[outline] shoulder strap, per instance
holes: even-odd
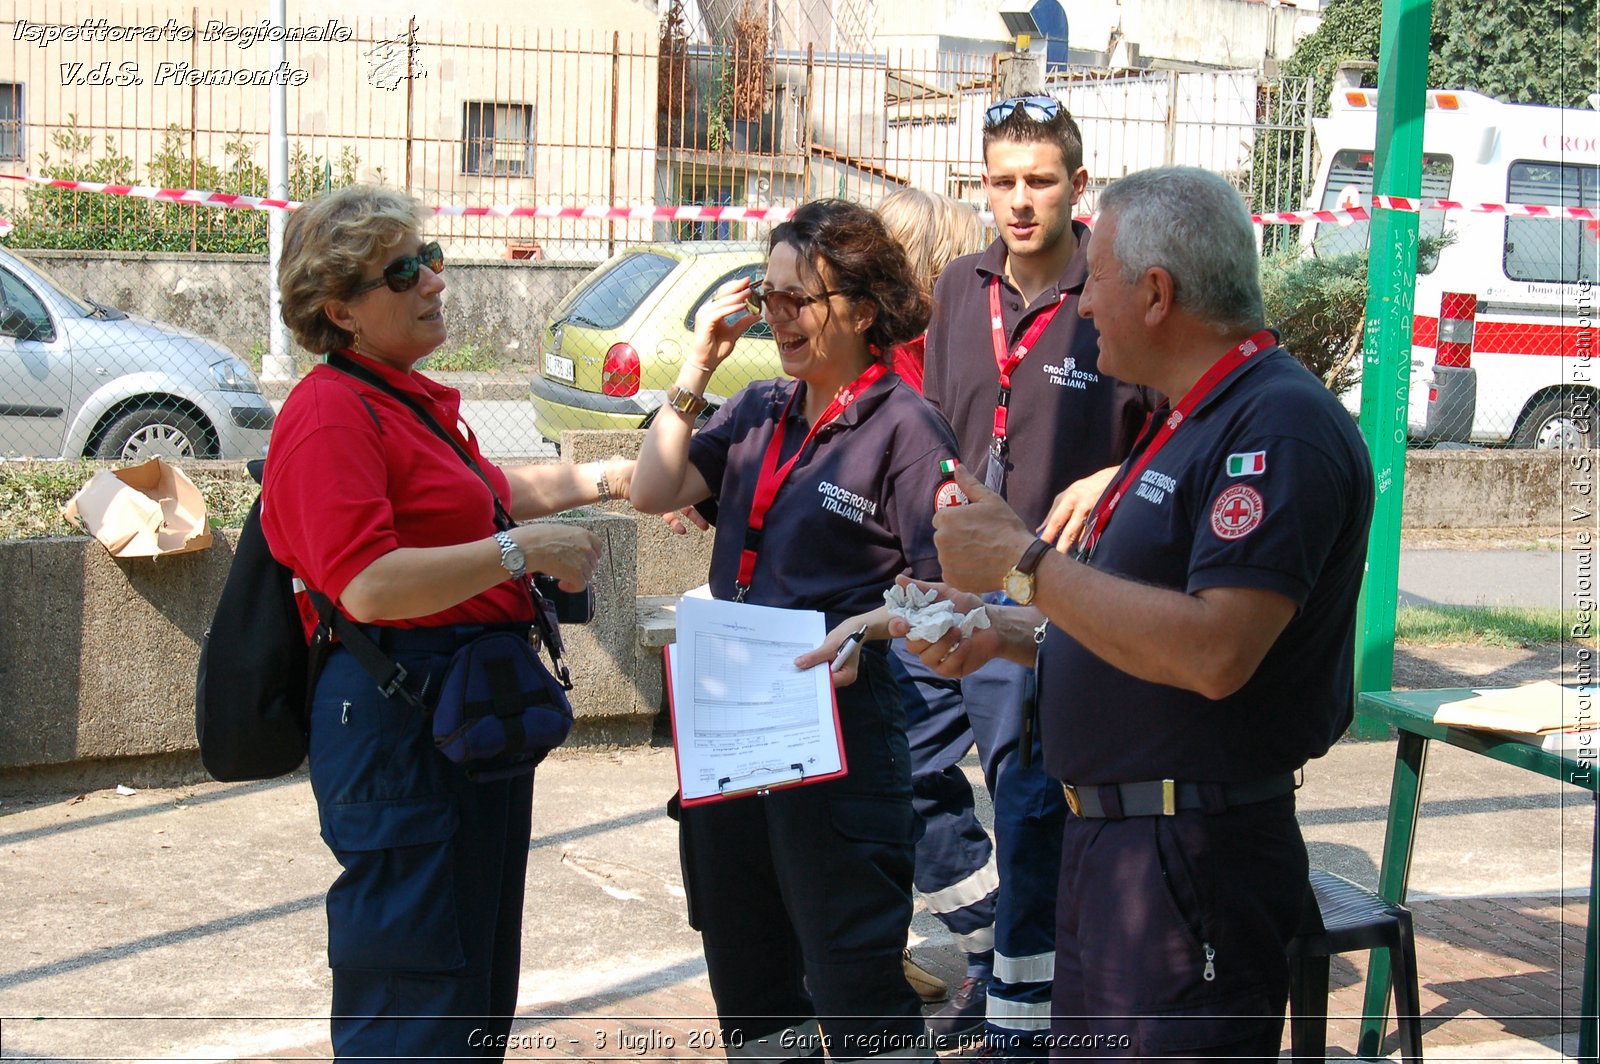
[[[384,392],[410,409],[432,433],[448,444],[457,455],[488,487],[495,507],[497,527],[504,532],[516,524],[506,512],[487,477],[470,454],[426,409],[411,396],[395,388],[378,374],[338,352],[328,354],[328,365],[338,371],[361,381]]]
[[[317,614],[317,622],[311,637],[305,706],[310,707],[324,661],[332,646],[331,635],[335,634],[374,681],[385,697],[397,697],[415,708],[422,709],[422,704],[404,684],[408,672],[382,651],[360,627],[340,613],[328,597],[306,585],[306,591]],[[258,484],[263,484],[265,460],[247,462],[247,471]],[[376,412],[364,396],[351,387],[381,433],[382,427]]]
[[[468,451],[414,398],[397,389],[372,370],[336,351],[327,355],[327,364],[335,370],[357,379],[387,394],[410,409],[432,433],[448,444],[456,454],[483,482],[488,489],[494,506],[496,527],[503,532],[515,527],[516,523],[502,505],[493,485]],[[569,691],[572,686],[568,670],[563,660],[564,648],[558,627],[548,614],[545,603],[529,579],[523,583],[532,600],[534,623],[551,656],[556,678]]]

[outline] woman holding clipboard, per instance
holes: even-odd
[[[631,502],[644,512],[666,513],[716,497],[719,511],[709,582],[715,598],[825,612],[830,626],[882,605],[882,593],[901,572],[922,578],[939,572],[931,525],[941,460],[955,456],[955,439],[942,417],[888,369],[884,353],[925,331],[931,300],[905,255],[872,211],[841,200],[808,203],[772,232],[766,276],[757,286],[741,278],[721,287],[698,312],[694,345],[644,442],[631,487]],[[728,1055],[797,1059],[816,1056],[933,1059],[917,996],[903,976],[901,953],[910,919],[914,826],[903,710],[882,642],[870,642],[841,671],[837,702],[848,771],[842,778],[683,808],[678,818],[690,923],[701,932]],[[755,382],[731,398],[698,434],[691,434],[705,389],[759,311],[773,330],[787,379]]]

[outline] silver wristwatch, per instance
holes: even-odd
[[[508,532],[500,531],[495,534],[494,538],[501,548],[501,565],[515,578],[522,578],[526,571],[526,558],[523,550],[512,538]]]

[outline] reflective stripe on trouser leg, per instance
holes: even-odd
[[[987,1025],[991,1034],[1011,1034],[1025,1039],[1048,1030],[1055,943],[1055,908],[1060,872],[1061,839],[1067,812],[1060,786],[1041,770],[1042,754],[1035,736],[1034,764],[1025,770],[1019,766],[1020,690],[1015,681],[1027,671],[1018,668],[982,684],[969,684],[966,690],[968,712],[994,788],[994,833],[1000,884],[995,916],[995,969],[988,995]]]
[[[1036,1002],[1021,1002],[998,997],[991,988],[988,998],[987,1009],[987,1022],[989,1027],[1004,1032],[1021,1032],[1031,1035],[1050,1031],[1051,1009],[1049,998],[1050,985],[1046,983],[1043,988],[1046,996],[1045,1000]]]
[[[1055,964],[1055,951],[1022,957],[1010,957],[997,950],[994,957],[994,976],[989,989],[986,1018],[991,1033],[1021,1035],[1027,1040],[1050,1029],[1050,997]]]
[[[953,913],[982,901],[998,891],[1000,884],[995,856],[993,852],[984,866],[958,882],[940,890],[925,893],[924,897],[929,910],[940,916]]]
[[[1050,982],[1053,978],[1055,962],[1054,950],[1023,957],[1011,957],[997,951],[994,960],[994,974],[996,979],[1011,984],[1020,984]]]
[[[823,1045],[821,1029],[817,1019],[812,1018],[774,1033],[751,1039],[747,1038],[741,1045],[733,1046],[724,1038],[725,1056],[731,1060],[751,1059],[769,1061],[792,1059],[819,1059],[823,1057]]]
[[[963,953],[970,954],[984,953],[994,949],[995,941],[995,929],[992,924],[969,934],[956,934],[952,936],[956,945]]]

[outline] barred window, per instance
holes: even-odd
[[[1360,206],[1371,210],[1374,179],[1374,153],[1369,150],[1341,150],[1333,157],[1320,209],[1330,210],[1338,208],[1341,194],[1350,186],[1358,190]],[[1364,250],[1369,242],[1370,222],[1357,221],[1344,225],[1333,223],[1318,223],[1314,240],[1317,255],[1327,256]],[[1424,155],[1420,191],[1422,200],[1448,199],[1453,172],[1453,156],[1429,153]],[[1419,237],[1424,240],[1441,238],[1446,216],[1441,212],[1423,212],[1419,220]],[[1418,274],[1430,274],[1438,263],[1438,254],[1436,250],[1432,255],[1419,257]]]
[[[679,203],[710,206],[729,206],[745,201],[745,180],[741,177],[719,174],[703,175],[697,178],[679,173]],[[734,238],[733,223],[724,220],[686,221],[675,222],[674,239],[680,241],[726,240]]]
[[[0,160],[22,160],[25,156],[23,132],[23,85],[19,83],[0,82]]]
[[[1509,218],[1505,220],[1504,264],[1506,276],[1512,280],[1575,283],[1600,279],[1596,256],[1600,229],[1592,222],[1569,219]],[[1507,202],[1563,207],[1600,207],[1600,168],[1555,162],[1520,160],[1509,164]]]
[[[534,150],[534,109],[532,105],[521,103],[465,102],[463,122],[463,173],[490,176],[532,177]]]

